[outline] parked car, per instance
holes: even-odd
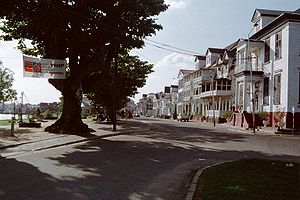
[[[189,115],[184,114],[180,114],[177,116],[177,120],[180,121],[189,121]]]

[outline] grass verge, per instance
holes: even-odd
[[[0,120],[0,126],[9,126],[11,124],[11,120]]]
[[[197,188],[194,200],[221,200],[265,200],[280,200],[284,199],[295,200],[300,200],[300,171],[299,164],[290,162],[255,159],[244,159],[216,166],[205,170],[201,176]]]

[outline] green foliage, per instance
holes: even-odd
[[[11,120],[0,120],[0,126],[9,126],[11,124]]]
[[[245,200],[256,199],[265,200],[270,199],[274,200],[291,199],[295,200],[300,198],[299,183],[299,164],[295,163],[280,161],[253,159],[245,159],[223,164],[207,169],[201,177],[204,181],[204,187],[202,193],[202,199],[207,200],[223,199],[224,200],[238,200],[242,199]]]
[[[262,120],[267,120],[269,117],[269,113],[267,112],[260,112],[259,115]]]
[[[141,60],[136,56],[131,56],[125,51],[124,54],[120,54],[113,64],[114,71],[110,73],[104,74],[99,75],[95,80],[94,87],[92,91],[88,96],[94,103],[101,105],[109,111],[113,108],[114,112],[120,109],[125,106],[128,101],[128,97],[133,95],[137,92],[137,88],[143,87],[145,85],[148,74],[152,72],[153,65]]]
[[[58,102],[58,113],[62,113],[63,112],[63,108],[64,102],[63,97],[58,98],[61,100]]]
[[[9,69],[5,68],[3,68],[2,63],[0,60],[0,102],[4,102],[7,101],[14,99],[16,97],[17,93],[16,91],[12,89],[14,79],[12,73]]]
[[[233,113],[232,111],[224,111],[223,116],[223,117],[227,119],[231,117]]]
[[[50,109],[48,109],[43,113],[44,119],[52,119],[54,117],[52,111],[51,113]]]
[[[99,89],[95,90],[91,90],[91,86],[95,85],[95,79],[100,73],[102,77],[107,76],[111,79],[104,78],[109,82],[128,76],[130,71],[131,59],[127,59],[128,63],[123,63],[119,68],[126,68],[117,75],[113,73],[114,61],[118,54],[128,51],[134,48],[142,48],[144,44],[143,38],[154,35],[157,31],[162,29],[162,26],[156,23],[156,16],[167,9],[167,6],[163,0],[140,0],[136,1],[122,0],[103,0],[99,1],[91,0],[78,1],[72,0],[68,1],[64,0],[49,1],[41,0],[29,0],[25,1],[15,0],[1,2],[0,15],[5,16],[0,28],[3,33],[2,38],[5,40],[17,39],[19,42],[18,47],[24,54],[31,55],[39,55],[45,58],[64,59],[69,58],[67,80],[49,80],[49,82],[65,96],[64,101],[64,106],[72,104],[74,105],[71,110],[65,110],[63,116],[67,115],[76,119],[80,118],[79,106],[73,104],[77,90],[82,85],[84,93],[102,93],[102,89],[123,87],[123,85],[135,85],[131,87],[126,86],[124,93],[120,96],[131,95],[135,88],[143,85],[145,81],[143,77],[137,76],[135,74],[128,79],[122,79],[124,84],[116,84],[112,87],[106,87],[106,83]],[[26,46],[25,39],[30,40],[33,48]],[[144,74],[145,66],[136,68],[137,72],[140,71]],[[116,102],[123,102],[123,98],[116,97]],[[64,126],[63,120],[69,117],[64,117],[60,123]],[[131,83],[127,84],[127,81],[136,81],[136,83]],[[140,65],[144,65],[140,60]]]
[[[86,119],[89,115],[89,113],[87,112],[82,112],[81,114],[81,118],[84,119]]]
[[[200,117],[204,114],[202,112],[198,112],[199,113],[195,113],[197,114],[195,115]]]
[[[28,115],[27,118],[30,124],[31,123],[35,123],[35,117],[32,115]]]

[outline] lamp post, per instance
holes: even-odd
[[[251,102],[252,104],[252,119],[253,133],[255,133],[255,101],[254,97],[253,76],[252,63],[250,49],[250,35],[254,29],[257,25],[258,24],[254,24],[254,26],[250,31],[248,34],[247,45],[247,66],[250,67],[250,79],[251,83],[250,85],[251,91],[250,95],[251,93],[250,109],[251,107]]]

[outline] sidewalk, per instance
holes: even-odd
[[[105,123],[96,123],[90,119],[84,120],[84,122],[89,125],[89,127],[95,130],[97,132],[92,133],[90,137],[85,137],[74,135],[60,134],[56,134],[44,132],[44,128],[50,125],[56,121],[51,120],[46,122],[42,122],[42,128],[19,128],[18,125],[15,125],[15,132],[14,136],[10,136],[10,126],[0,127],[1,131],[0,140],[0,157],[7,157],[17,155],[26,152],[35,151],[45,149],[82,142],[98,138],[107,137],[115,135],[126,134],[133,132],[143,131],[145,130],[137,126],[133,123],[129,123],[125,120],[120,122],[120,125],[117,126],[117,131],[115,132],[112,131],[112,125]]]
[[[253,133],[253,129],[252,128],[248,129],[241,127],[233,126],[229,124],[225,123],[220,124],[216,123],[214,128],[213,123],[205,122],[201,122],[193,120],[191,120],[192,122],[200,124],[199,125],[199,127],[212,128],[213,130],[213,128],[226,130],[234,132],[242,133],[256,135],[261,135],[280,136],[296,136],[294,137],[300,136],[299,133],[295,134],[296,135],[288,134],[278,134],[276,133],[277,129],[276,127],[260,127],[255,129],[255,133]]]

